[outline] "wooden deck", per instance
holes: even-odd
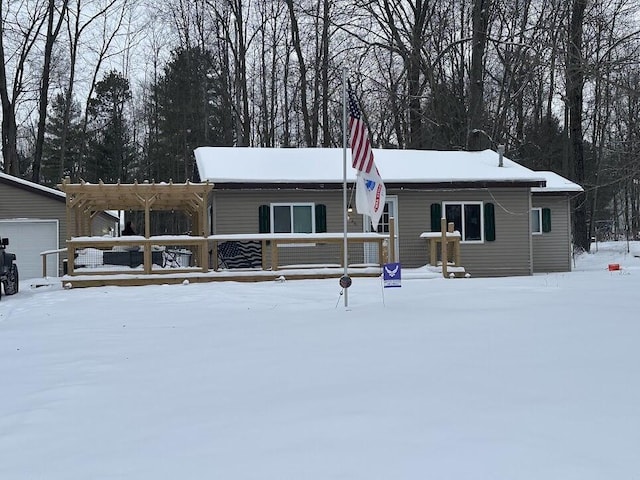
[[[76,237],[67,241],[68,258],[75,258],[75,254],[86,249],[101,253],[95,259],[74,268],[69,261],[68,274],[60,279],[64,286],[72,287],[178,284],[186,281],[195,283],[229,281],[244,282],[273,281],[282,277],[288,279],[308,279],[339,278],[344,274],[343,259],[344,233],[322,233],[318,234],[250,234],[195,236],[157,236],[146,238],[142,236],[120,237]],[[221,269],[216,255],[212,257],[213,269],[209,268],[208,251],[217,251],[219,241],[261,241],[263,254],[260,268],[229,268]],[[380,276],[386,255],[388,235],[373,233],[349,233],[346,238],[349,245],[370,243],[377,247],[377,262],[364,264],[349,263],[349,275],[355,277],[362,276],[375,277]],[[311,246],[331,244],[338,246],[335,257],[329,256],[324,264],[295,264],[281,265],[278,252],[279,247],[290,244],[307,244]],[[153,249],[159,246],[163,248],[171,245],[187,247],[195,254],[186,265],[174,267],[152,259]],[[118,254],[122,253],[123,248],[134,247],[141,264],[137,267],[111,264],[103,261],[102,255],[110,254],[115,246],[119,247]],[[269,252],[269,262],[264,252]]]
[[[285,280],[325,279],[332,278],[339,279],[344,273],[344,268],[300,269],[283,269],[275,271],[265,271],[261,270],[249,271],[224,271],[201,273],[203,272],[186,272],[157,275],[149,275],[142,272],[138,274],[96,275],[83,274],[65,275],[60,280],[65,288],[75,288],[109,286],[134,286],[191,283],[222,282],[226,281],[241,282],[251,282]],[[367,266],[363,267],[350,267],[348,272],[351,277],[379,277],[381,273],[381,268],[377,266]]]

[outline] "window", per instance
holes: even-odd
[[[323,233],[327,231],[326,206],[322,204],[308,203],[275,203],[268,205],[260,205],[258,209],[258,223],[259,233]]]
[[[547,233],[551,232],[551,208],[544,208],[536,207],[531,210],[531,228],[532,234],[538,234]]]
[[[531,211],[531,230],[532,234],[537,235],[542,233],[542,208],[533,208]]]
[[[453,222],[455,229],[461,233],[461,241],[466,242],[475,242],[479,243],[484,241],[483,234],[484,229],[483,206],[482,202],[444,202],[443,205],[445,216],[448,222]]]
[[[272,233],[315,233],[315,211],[313,203],[287,204],[281,203],[271,204],[271,219]]]
[[[389,233],[390,229],[390,217],[391,217],[389,213],[390,203],[387,201],[384,206],[383,212],[377,227],[376,232],[379,233]],[[369,229],[373,232],[373,228],[369,218]]]

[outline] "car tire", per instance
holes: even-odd
[[[6,295],[13,295],[18,293],[19,287],[19,278],[18,269],[17,265],[13,264],[10,269],[7,275],[7,279],[4,283],[4,289]]]

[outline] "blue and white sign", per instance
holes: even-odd
[[[384,288],[395,287],[401,287],[401,267],[400,263],[388,263],[383,265],[383,280]]]

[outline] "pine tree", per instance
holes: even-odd
[[[158,180],[182,182],[186,180],[197,180],[193,151],[198,146],[233,145],[233,119],[230,97],[223,76],[216,67],[212,52],[197,48],[178,49],[173,52],[171,60],[165,67],[163,75],[153,89],[157,110],[156,141],[159,145],[150,145],[150,150],[154,150],[159,158],[151,158],[153,177]]]
[[[115,183],[119,181],[125,183],[133,180],[135,176],[135,149],[131,140],[130,123],[127,118],[126,108],[131,98],[129,80],[116,71],[112,71],[96,84],[95,96],[89,100],[88,111],[90,118],[91,133],[89,135],[89,147],[90,157],[87,162],[85,174],[87,179],[92,182],[102,181],[106,183]]]
[[[85,141],[81,125],[80,105],[76,101],[71,102],[70,120],[65,147],[65,164],[63,169],[59,168],[62,156],[62,141],[64,126],[64,112],[66,101],[66,92],[60,92],[52,100],[49,113],[43,150],[41,173],[42,180],[45,185],[54,186],[61,181],[61,177],[68,176],[74,181],[79,181],[79,170],[83,162],[83,154]]]

